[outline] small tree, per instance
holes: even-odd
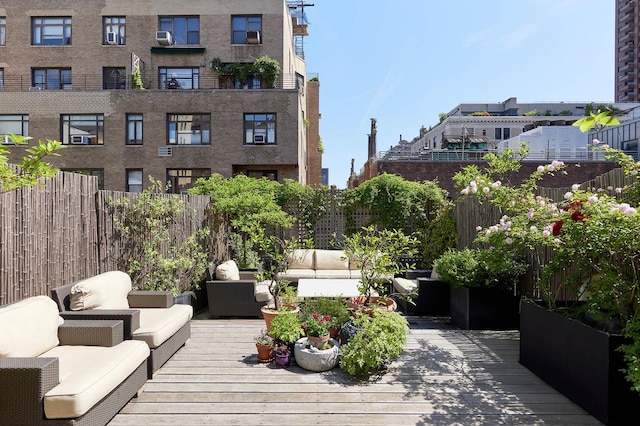
[[[5,192],[13,190],[23,186],[30,186],[38,184],[37,179],[54,176],[59,171],[43,160],[46,156],[58,156],[57,150],[64,148],[61,142],[47,139],[46,141],[40,140],[37,145],[26,150],[28,154],[23,159],[21,164],[16,167],[8,163],[9,148],[4,144],[0,144],[0,192]],[[9,138],[15,146],[26,145],[32,138],[10,133]]]

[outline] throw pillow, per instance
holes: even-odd
[[[222,280],[226,281],[233,280],[238,280],[240,279],[238,267],[234,260],[229,260],[224,262],[217,266],[215,271],[217,280]]]
[[[109,271],[87,279],[77,282],[71,287],[70,306],[72,310],[103,309],[129,309],[127,297],[132,288],[131,280],[128,274],[120,271]]]

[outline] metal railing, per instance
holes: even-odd
[[[23,91],[60,91],[64,90],[81,91],[126,90],[135,90],[130,74],[118,80],[112,79],[105,81],[102,75],[90,74],[73,74],[70,84],[61,80],[47,84],[32,82],[32,75],[25,75],[13,76],[5,74],[0,90],[14,92]],[[189,79],[189,85],[181,85],[185,87],[196,86],[195,88],[168,89],[157,77],[147,74],[142,76],[143,85],[145,89],[152,90],[237,90],[276,89],[287,90],[298,89],[298,81],[294,74],[280,75],[273,87],[267,87],[263,84],[258,87],[250,87],[250,84],[244,85],[235,85],[230,79],[216,75],[200,75],[195,79]]]
[[[498,153],[499,151],[493,150],[424,150],[420,152],[404,152],[384,151],[378,152],[376,156],[377,160],[388,161],[484,161],[484,157],[489,153]],[[605,161],[605,153],[602,151],[595,151],[590,148],[585,147],[583,148],[551,149],[539,150],[531,150],[524,161],[550,161],[554,160],[563,161]]]

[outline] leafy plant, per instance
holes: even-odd
[[[221,75],[230,75],[237,79],[243,84],[247,82],[249,77],[256,74],[262,76],[266,87],[270,88],[274,88],[281,69],[279,62],[265,55],[258,58],[252,63],[236,63],[238,62],[225,63],[219,58],[214,58],[211,62],[211,67]]]
[[[134,89],[139,90],[145,90],[142,78],[142,73],[141,75],[140,69],[135,69],[133,73],[132,74],[132,85]]]
[[[346,299],[342,297],[335,298],[322,297],[318,298],[309,298],[305,299],[300,308],[300,315],[304,318],[308,318],[314,313],[331,316],[327,326],[330,328],[340,328],[351,319],[351,312],[347,306]]]
[[[307,333],[309,336],[316,337],[321,337],[329,335],[328,326],[331,319],[330,315],[324,314],[312,313],[305,322]]]
[[[254,337],[254,340],[257,345],[266,346],[273,346],[274,342],[272,337],[269,334],[266,329],[262,329],[258,335]]]
[[[394,360],[402,353],[409,331],[409,327],[405,318],[397,313],[380,311],[370,315],[361,315],[354,318],[353,323],[359,330],[346,344],[341,346],[340,367],[349,374],[355,376],[369,375],[382,369]]]
[[[301,239],[309,239],[313,240],[315,236],[315,226],[327,213],[330,205],[327,186],[313,187],[303,185],[298,182],[291,179],[285,179],[283,184],[279,187],[275,195],[277,204],[287,213],[293,218],[298,226]]]
[[[208,268],[208,253],[204,246],[206,238],[209,234],[209,229],[205,227],[190,234],[180,232],[178,227],[173,226],[181,215],[185,214],[186,203],[180,196],[166,193],[167,188],[161,182],[149,177],[151,185],[131,201],[126,198],[119,200],[110,199],[109,204],[114,219],[114,244],[119,244],[117,265],[130,274],[134,286],[139,289],[150,290],[169,290],[176,294],[198,287]]]
[[[12,166],[8,162],[9,149],[6,144],[0,144],[0,192],[4,192],[13,190],[23,186],[30,186],[38,184],[38,179],[55,176],[58,170],[43,160],[47,156],[59,156],[58,150],[64,148],[61,142],[47,139],[46,141],[40,140],[36,146],[26,149],[27,155],[23,158],[21,163],[17,168]],[[8,133],[9,139],[15,146],[27,145],[32,138]]]
[[[282,312],[272,320],[269,335],[281,343],[287,344],[294,343],[303,335],[302,323],[297,313],[293,312]]]

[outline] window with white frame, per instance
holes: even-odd
[[[207,178],[211,176],[211,169],[167,169],[167,180],[170,184],[170,193],[187,194],[187,190],[195,185],[196,181],[200,178]]]
[[[176,144],[181,145],[206,145],[210,144],[211,118],[211,114],[168,114],[168,144],[172,145]]]
[[[179,68],[159,67],[159,89],[199,89],[199,67],[187,68]]]
[[[127,134],[126,145],[143,145],[143,114],[127,114]]]
[[[262,16],[232,16],[232,44],[262,44]]]
[[[71,41],[72,17],[33,17],[31,22],[32,24],[32,45],[52,46],[71,45]]]
[[[77,115],[61,115],[62,137],[62,143],[66,145],[103,145],[104,141],[104,114],[81,114]]]
[[[159,31],[167,31],[171,33],[175,45],[200,45],[199,28],[199,16],[165,16],[159,18]]]
[[[143,188],[143,169],[126,169],[126,192],[131,192],[138,193],[142,192]]]
[[[103,44],[108,45],[126,45],[126,17],[108,17],[104,16],[103,19]]]
[[[42,90],[71,90],[72,88],[71,68],[34,68],[32,71],[32,87]]]
[[[246,113],[244,116],[244,143],[253,145],[268,144],[276,144],[276,113]]]
[[[0,18],[0,46],[2,46],[6,45],[6,17],[2,16]]]
[[[8,134],[12,134],[24,136],[28,136],[29,132],[29,115],[0,115],[0,143],[11,144],[13,143]]]

